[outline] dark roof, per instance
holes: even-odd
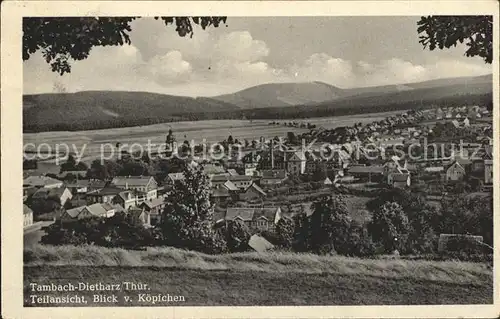
[[[252,180],[252,177],[250,176],[242,175],[232,176],[217,175],[213,176],[211,180],[220,182],[221,181],[225,181],[229,180],[230,181],[248,181]]]
[[[237,208],[233,207],[227,209],[225,217],[226,220],[233,220],[238,217],[245,221],[250,221],[264,216],[267,220],[274,222],[275,215],[278,211],[279,207],[274,207],[252,208]]]
[[[160,197],[158,198],[157,198],[143,202],[141,205],[142,206],[146,206],[150,208],[154,208],[160,206],[164,204],[164,198]]]
[[[361,174],[364,173],[368,174],[370,173],[381,174],[384,172],[384,168],[381,166],[352,166],[348,168],[349,173],[357,173]]]
[[[228,197],[230,196],[229,191],[227,188],[223,187],[218,187],[220,188],[215,188],[212,192],[211,196],[214,197]]]
[[[33,198],[38,198],[57,197],[61,197],[66,189],[66,187],[60,187],[56,188],[41,188],[36,191],[33,195]]]
[[[244,191],[246,192],[251,189],[254,189],[255,190],[262,195],[266,195],[266,194],[259,186],[254,183],[253,183]]]
[[[408,178],[409,174],[401,173],[395,173],[391,175],[394,182],[406,182]]]
[[[262,178],[269,179],[285,179],[286,177],[286,171],[283,169],[275,169],[273,170],[262,170],[261,172]]]

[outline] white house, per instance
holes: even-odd
[[[111,183],[112,184],[117,187],[130,190],[135,190],[146,193],[146,200],[154,199],[158,197],[157,191],[158,189],[158,185],[155,179],[151,176],[118,176],[113,179]]]
[[[457,162],[456,161],[448,167],[446,171],[446,181],[457,181],[462,180],[465,175],[465,168]]]

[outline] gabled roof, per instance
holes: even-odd
[[[254,183],[253,183],[244,191],[246,192],[251,189],[254,189],[255,190],[262,195],[265,196],[266,194],[259,186]]]
[[[86,208],[85,204],[84,206],[82,206],[66,210],[66,212],[70,217],[75,218],[79,215],[82,210]]]
[[[57,197],[61,197],[66,189],[68,189],[66,187],[48,188],[43,187],[39,189],[33,194],[33,198],[40,198]]]
[[[248,243],[249,246],[256,251],[261,253],[274,248],[274,245],[273,245],[268,241],[264,238],[260,236],[255,234],[256,235],[251,236]]]
[[[306,159],[306,157],[304,153],[302,152],[296,151],[287,156],[287,160],[290,161],[305,161]]]
[[[155,179],[151,176],[118,176],[113,179],[111,183],[119,187],[125,187],[126,185],[133,186],[143,186],[141,187],[147,186],[150,182],[150,181]]]
[[[106,214],[108,210],[103,207],[103,204],[99,203],[96,203],[85,207],[86,210],[91,214],[98,217]]]
[[[102,196],[117,195],[125,190],[123,188],[111,187],[104,187],[106,188],[99,189],[92,191],[88,192],[87,195],[94,195]]]
[[[249,221],[264,217],[268,220],[274,222],[275,217],[278,212],[280,208],[278,207],[273,207],[251,208],[239,208],[231,207],[227,209],[225,217],[226,220],[233,220],[239,218],[245,221]]]
[[[228,169],[227,172],[230,176],[236,176],[241,175],[237,173],[235,169]]]
[[[251,221],[255,212],[255,208],[228,208],[226,212],[225,219],[228,220],[233,220],[237,217],[239,217],[245,221]]]
[[[234,191],[238,191],[239,189],[234,183],[228,180],[229,181],[227,181],[223,184],[224,188],[228,189],[226,190]]]
[[[180,172],[176,173],[170,173],[168,174],[168,178],[172,180],[172,181],[176,181],[183,180],[184,178],[184,173]]]
[[[154,208],[160,206],[164,204],[164,198],[160,197],[148,201],[144,201],[140,206],[146,206],[151,209],[152,208]]]
[[[27,185],[39,187],[43,187],[48,185],[52,185],[60,183],[62,184],[62,181],[50,177],[44,176],[30,176],[23,180],[23,185]]]
[[[447,170],[450,169],[450,168],[455,166],[465,171],[464,167],[458,162],[456,161],[452,162],[447,168]]]

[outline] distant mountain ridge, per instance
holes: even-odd
[[[314,82],[290,83],[273,83],[263,84],[248,88],[235,93],[212,97],[213,99],[233,104],[243,109],[253,108],[289,106],[313,103],[317,103],[337,98],[343,95],[343,90],[335,86],[322,82],[316,81]]]
[[[460,100],[460,96],[476,97],[493,94],[492,74],[476,77],[441,79],[422,82],[362,88],[343,89],[321,82],[295,83],[279,83],[263,84],[234,93],[212,98],[204,97],[197,98],[142,92],[104,91],[88,91],[73,93],[58,93],[27,95],[23,96],[23,127],[25,132],[96,129],[144,125],[177,121],[208,119],[277,118],[296,116],[331,116],[339,114],[354,114],[375,112],[375,109],[390,110],[402,109],[404,105],[418,106],[424,101]]]
[[[412,83],[357,88],[346,89],[342,89],[329,84],[317,81],[313,82],[293,83],[272,83],[259,85],[252,87],[230,94],[216,96],[211,98],[233,104],[243,109],[254,108],[293,106],[307,104],[315,104],[358,96],[377,96],[381,94],[449,86],[462,87],[466,91],[472,86],[484,86],[485,89],[492,85],[492,74],[482,76],[450,78],[439,79]]]

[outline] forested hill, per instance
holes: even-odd
[[[491,75],[466,81],[437,80],[433,88],[427,81],[416,85],[411,89],[395,91],[385,86],[386,93],[381,87],[371,92],[364,92],[358,89],[357,93],[349,96],[338,96],[335,100],[291,106],[251,108],[242,109],[232,104],[211,98],[195,98],[138,92],[93,91],[76,93],[27,95],[23,97],[23,122],[24,132],[56,131],[71,131],[145,125],[177,121],[215,119],[284,119],[344,115],[390,111],[429,107],[433,105],[461,105],[471,103],[486,105],[492,105],[492,86]]]
[[[103,91],[85,91],[74,93],[27,95],[23,96],[23,123],[25,131],[68,130],[75,130],[138,125],[174,121],[180,119],[176,114],[185,114],[205,112],[223,112],[237,110],[236,106],[220,101],[208,98],[196,98],[141,92]]]

